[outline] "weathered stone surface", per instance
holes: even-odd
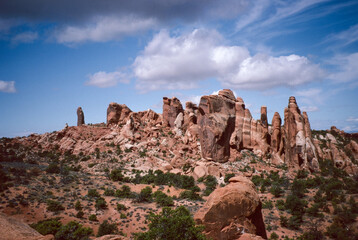
[[[230,141],[230,145],[234,148],[238,150],[241,150],[243,147],[243,131],[245,115],[245,105],[242,99],[243,98],[238,97],[236,102],[235,103],[235,110],[236,114],[235,123],[235,129],[231,137]]]
[[[195,104],[191,102],[186,102],[186,107],[184,113],[184,122],[183,129],[185,130],[192,126],[192,125],[197,124],[197,118],[198,106]]]
[[[183,112],[183,108],[181,103],[180,100],[175,97],[171,98],[173,99],[166,98],[168,97],[163,97],[163,123],[162,121],[163,126],[167,127],[171,127],[173,128],[175,124],[174,123],[176,119],[178,114],[181,112]]]
[[[27,224],[20,221],[14,218],[4,215],[6,214],[0,213],[0,239],[5,240],[15,240],[13,239],[20,240],[50,240],[54,239],[53,235],[48,235],[44,236],[42,235],[32,228]]]
[[[282,121],[280,116],[278,112],[275,112],[272,121],[272,128],[271,143],[272,151],[275,152],[279,152],[281,140],[281,125]]]
[[[265,239],[267,238],[265,227],[261,211],[261,204],[260,199],[253,183],[248,179],[244,177],[237,177],[230,179],[230,184],[224,187],[216,189],[209,197],[204,206],[193,216],[197,223],[205,226],[205,235],[214,239],[223,239],[227,240],[232,239],[238,239],[244,232],[247,233],[258,235]]]
[[[82,108],[80,107],[78,107],[77,112],[77,126],[80,126],[85,124],[84,114]]]
[[[112,102],[113,103],[110,103],[107,109],[107,125],[116,125],[124,123],[127,119],[132,111],[124,104],[120,104]]]
[[[309,122],[307,114],[301,114],[301,112],[297,105],[295,97],[290,96],[289,101],[288,108],[285,109],[285,124],[284,122],[286,144],[285,145],[285,161],[289,166],[294,167],[299,167],[309,169],[313,171],[318,170],[318,162],[315,147],[312,141],[311,136],[311,131]]]
[[[220,91],[218,95],[203,96],[200,101],[198,117],[199,133],[199,138],[200,140],[202,157],[208,160],[211,160],[219,162],[223,162],[227,161],[230,155],[230,138],[235,126],[235,101],[230,99],[235,99],[231,91],[232,97],[228,97],[228,90]]]
[[[174,122],[174,130],[176,134],[176,136],[181,136],[183,135],[182,128],[182,127],[184,120],[183,112],[180,112],[177,116],[177,117]]]

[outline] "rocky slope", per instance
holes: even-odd
[[[161,191],[174,199],[174,206],[185,205],[191,210],[198,222],[206,226],[205,232],[215,239],[254,239],[265,238],[274,232],[282,236],[297,236],[311,226],[306,212],[290,212],[282,214],[282,210],[269,208],[270,203],[279,206],[284,200],[286,208],[290,209],[289,198],[295,190],[296,183],[302,180],[300,176],[305,172],[306,192],[300,192],[302,200],[307,202],[304,208],[314,207],[321,193],[328,203],[318,207],[325,217],[320,231],[336,220],[332,214],[337,207],[338,192],[355,201],[358,176],[358,135],[345,133],[334,127],[325,131],[311,131],[307,113],[301,112],[294,97],[290,97],[283,119],[276,111],[270,124],[267,118],[267,107],[262,106],[260,119],[254,119],[240,97],[235,98],[231,90],[225,89],[215,95],[203,96],[198,106],[190,102],[185,103],[185,110],[178,98],[163,98],[163,114],[158,114],[153,111],[133,112],[125,104],[109,103],[106,124],[85,124],[82,108],[77,108],[78,126],[65,128],[51,133],[33,134],[27,137],[0,140],[1,187],[1,211],[30,223],[56,216],[61,217],[63,224],[76,219],[98,232],[98,222],[88,220],[89,216],[95,214],[100,222],[109,219],[118,223],[118,229],[129,238],[133,232],[143,231],[147,224],[145,217],[150,211],[159,212],[161,206],[152,202],[142,204],[109,192],[121,189],[124,185],[130,188],[134,195],[139,195],[146,186],[152,186],[153,192]],[[92,198],[88,196],[91,189],[97,189],[107,204],[107,208],[94,210],[94,203],[99,197]],[[53,213],[47,209],[48,199],[61,202],[66,210]],[[188,176],[199,189],[194,190],[176,181],[188,181],[175,176]],[[84,216],[76,217],[75,200],[80,200],[85,207]],[[125,212],[116,210],[117,203],[130,207]],[[255,184],[245,180],[243,176],[250,178]],[[175,178],[167,182],[157,179]],[[324,188],[331,183],[334,190]],[[298,221],[303,227],[295,230]],[[289,219],[287,225],[280,217]],[[352,223],[344,223],[349,230]],[[205,204],[199,195],[208,200]],[[228,184],[231,176],[237,176]],[[340,182],[330,183],[335,178]],[[346,200],[342,207],[349,206]],[[330,196],[332,190],[337,196]],[[261,217],[261,204],[264,208]],[[115,172],[119,177],[114,179]]]

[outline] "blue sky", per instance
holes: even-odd
[[[110,102],[124,103],[135,111],[142,111],[150,108],[157,112],[161,112],[163,96],[177,96],[182,102],[199,100],[200,96],[210,94],[222,88],[230,88],[243,99],[255,118],[259,118],[259,106],[266,105],[268,109],[268,118],[272,119],[274,112],[279,112],[282,118],[289,96],[296,96],[299,107],[308,112],[312,129],[328,129],[332,125],[349,132],[358,130],[358,1],[302,0],[289,1],[273,0],[226,0],[222,1],[210,0],[138,0],[128,1],[106,0],[49,1],[41,0],[0,0],[0,136],[12,137],[26,135],[30,133],[43,133],[62,129],[67,124],[76,125],[76,107],[81,106],[84,112],[86,123],[106,122],[106,108]]]

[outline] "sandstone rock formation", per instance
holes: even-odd
[[[267,240],[267,237],[265,227],[261,211],[261,204],[260,199],[253,183],[248,179],[244,177],[235,177],[230,179],[230,184],[224,187],[216,189],[209,197],[204,206],[193,216],[197,223],[205,226],[205,234],[209,237],[222,240],[237,239],[243,235],[243,233],[248,233],[258,235]]]
[[[312,142],[311,135],[311,131],[309,121],[306,113],[301,114],[301,112],[297,105],[295,97],[291,96],[289,100],[288,108],[285,109],[285,121],[284,125],[285,133],[285,161],[289,166],[294,167],[300,167],[312,170],[318,170],[318,161],[315,147]]]
[[[112,102],[113,103],[110,103],[107,109],[107,125],[117,125],[125,123],[129,115],[132,111],[124,104],[120,104]]]
[[[20,240],[50,240],[54,239],[53,235],[49,235],[45,236],[42,235],[25,223],[0,213],[0,239],[5,240],[15,240],[13,239]]]
[[[175,124],[174,123],[176,119],[178,114],[181,112],[183,112],[183,108],[181,103],[180,100],[175,97],[171,98],[173,99],[166,98],[168,97],[163,97],[163,120],[162,125],[165,127],[171,127],[173,128]]]
[[[226,162],[230,155],[230,138],[235,126],[235,98],[231,90],[221,90],[218,95],[203,96],[200,101],[198,117],[199,133],[199,137],[201,145],[201,149],[203,158],[219,162]]]
[[[85,124],[84,115],[83,111],[81,107],[78,107],[77,112],[77,126],[80,126]]]

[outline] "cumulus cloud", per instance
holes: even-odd
[[[105,88],[112,87],[118,84],[119,82],[124,83],[129,83],[129,81],[123,73],[116,71],[117,72],[112,72],[106,73],[108,72],[99,71],[101,72],[98,72],[89,76],[89,82],[88,80],[85,84],[90,86],[94,86],[102,88]]]
[[[177,36],[170,36],[167,31],[162,31],[156,35],[143,51],[135,60],[133,65],[134,69],[134,73],[137,78],[137,88],[146,91],[160,89],[185,89],[197,87],[199,81],[211,78],[216,78],[226,87],[239,89],[253,89],[264,90],[278,86],[287,86],[291,87],[321,79],[324,75],[323,70],[318,65],[311,62],[305,56],[292,55],[275,57],[262,54],[251,56],[249,52],[245,47],[239,46],[230,46],[220,45],[221,35],[214,31],[210,31],[201,29],[197,29],[190,33]]]
[[[31,43],[38,39],[38,33],[36,32],[29,31],[27,32],[20,33],[14,36],[11,40],[12,44],[27,43]]]
[[[109,17],[102,17],[91,23],[84,26],[67,26],[63,28],[56,31],[53,35],[57,42],[67,44],[86,42],[86,41],[103,42],[113,40],[117,40],[126,35],[130,35],[149,29],[155,25],[155,20],[151,18],[147,19],[142,19],[134,17],[125,17],[121,18]]]
[[[15,86],[15,81],[1,81],[0,79],[0,92],[13,93],[17,92],[16,91]]]
[[[358,82],[358,52],[343,56],[336,56],[331,62],[332,64],[337,66],[338,70],[330,75],[329,78],[336,82]]]

